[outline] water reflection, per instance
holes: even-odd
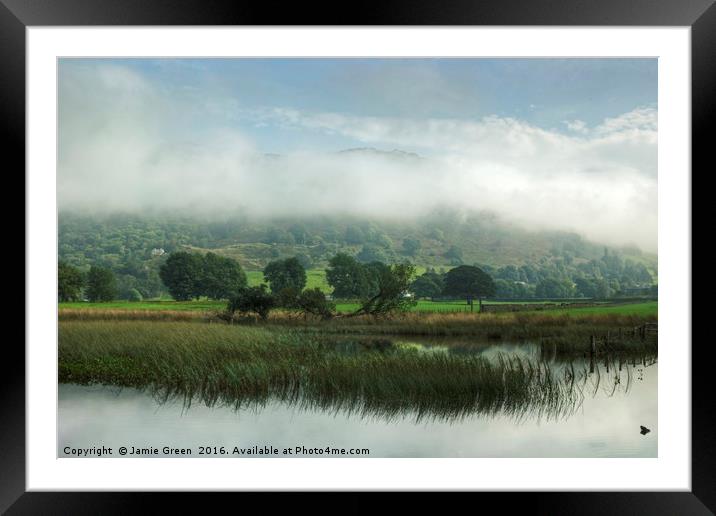
[[[327,341],[320,344],[331,352],[365,365],[330,369],[330,360],[325,366],[289,372],[279,377],[257,375],[250,384],[235,388],[216,386],[153,385],[144,390],[159,404],[179,402],[185,411],[198,403],[210,407],[228,407],[235,411],[248,410],[261,411],[267,404],[277,402],[301,411],[318,411],[329,414],[388,422],[411,420],[415,422],[458,422],[471,417],[507,417],[516,422],[527,420],[562,420],[568,418],[581,408],[586,397],[628,395],[635,380],[643,380],[643,369],[656,364],[656,356],[651,354],[611,355],[570,358],[558,354],[546,355],[543,346],[532,344],[504,344],[376,339],[372,338],[348,338]],[[397,369],[372,369],[370,359],[392,357]]]
[[[658,434],[656,389],[658,374],[657,354],[640,352],[590,356],[555,353],[549,345],[463,342],[443,339],[419,340],[346,337],[320,343],[327,351],[368,366],[345,377],[325,371],[270,381],[239,391],[183,390],[180,386],[168,387],[155,386],[142,390],[97,386],[60,385],[60,456],[64,446],[105,442],[120,445],[131,439],[138,443],[156,441],[179,445],[270,445],[279,447],[297,444],[368,446],[373,457],[529,457],[656,456]],[[370,368],[371,360],[392,358],[407,368],[398,375],[382,377]],[[410,370],[411,364],[422,364],[429,358],[432,367]],[[642,435],[641,425],[652,429]],[[416,375],[415,371],[427,371],[423,377]]]
[[[63,448],[100,445],[116,447],[129,445],[186,447],[207,446],[245,447],[270,445],[280,448],[301,444],[310,447],[333,446],[370,448],[370,457],[656,457],[658,452],[658,426],[657,399],[658,363],[631,370],[629,383],[625,378],[626,370],[622,368],[622,379],[615,390],[602,381],[607,375],[603,364],[595,365],[595,375],[600,372],[599,386],[595,391],[591,376],[578,409],[568,417],[559,419],[524,419],[517,421],[508,415],[496,414],[489,417],[476,414],[457,419],[426,419],[416,422],[414,415],[391,420],[293,405],[274,400],[237,409],[233,406],[208,406],[197,402],[187,409],[181,399],[171,399],[159,404],[147,393],[135,389],[64,384],[59,386],[59,415],[58,456],[66,456]],[[642,436],[640,426],[647,426],[652,431]]]

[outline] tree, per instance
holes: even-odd
[[[321,290],[317,287],[313,289],[308,289],[304,291],[299,295],[296,303],[298,308],[302,310],[305,313],[320,317],[324,319],[329,319],[334,315],[335,309],[335,304],[329,301]]]
[[[518,268],[513,265],[508,265],[501,268],[496,272],[496,278],[506,280],[512,282],[519,281],[522,279]]]
[[[364,243],[366,237],[363,231],[359,226],[354,225],[350,225],[346,228],[345,235],[345,241],[349,244],[360,244]]]
[[[279,307],[291,309],[298,308],[298,299],[301,293],[301,292],[296,289],[292,287],[287,287],[274,294],[275,301],[275,305]]]
[[[443,241],[445,239],[445,235],[443,231],[441,229],[437,228],[433,228],[429,230],[428,235],[429,238],[434,239],[439,241]]]
[[[581,296],[586,298],[590,298],[597,297],[596,293],[595,282],[594,280],[586,278],[576,278],[575,281],[576,289],[576,293]]]
[[[206,253],[202,264],[203,266],[198,292],[212,299],[229,299],[234,296],[243,288],[247,286],[247,278],[245,273],[240,265],[236,260],[226,257],[222,257],[212,253]]]
[[[58,297],[61,302],[72,301],[77,301],[81,299],[81,294],[84,283],[84,277],[80,270],[63,262],[58,262]]]
[[[422,247],[421,241],[419,239],[411,238],[407,238],[403,240],[402,246],[404,254],[411,256],[415,256]]]
[[[443,279],[441,275],[433,271],[428,271],[414,280],[409,289],[419,298],[433,298],[438,296],[442,293],[444,285],[443,284]]]
[[[594,279],[595,291],[595,297],[600,298],[607,298],[612,297],[613,293],[612,289],[610,288],[609,284],[606,280],[602,279]]]
[[[201,277],[203,269],[203,259],[201,255],[186,252],[186,250],[172,253],[164,264],[160,267],[160,277],[174,299],[180,301],[186,301],[200,296],[202,291],[201,284]]]
[[[512,298],[516,297],[515,294],[514,282],[509,280],[501,279],[495,279],[496,291],[496,296],[499,298]]]
[[[359,261],[363,263],[378,262],[384,262],[388,261],[388,257],[384,249],[374,244],[365,244],[362,249],[356,256]]]
[[[450,264],[461,264],[463,260],[463,254],[461,249],[457,246],[453,245],[444,255],[446,258],[450,259]]]
[[[272,227],[267,231],[266,236],[264,240],[265,243],[272,244],[280,243],[287,244],[296,244],[295,239],[293,235],[287,231],[281,228],[276,227]]]
[[[390,271],[390,267],[381,261],[374,261],[362,265],[366,281],[365,287],[361,297],[369,297],[377,293],[380,287],[380,279],[382,275]]]
[[[89,301],[96,302],[106,302],[114,300],[117,296],[118,292],[116,279],[113,273],[110,269],[96,266],[92,266],[89,271],[87,279],[87,289],[86,294]]]
[[[370,242],[379,247],[391,251],[393,246],[393,243],[389,236],[381,231],[377,231],[370,237]]]
[[[287,288],[292,288],[298,292],[302,291],[306,284],[306,272],[304,268],[296,257],[270,262],[264,269],[263,274],[265,279],[270,285],[272,293],[277,293]]]
[[[329,284],[333,289],[333,295],[337,298],[358,298],[365,294],[367,290],[367,280],[366,273],[363,266],[354,258],[344,253],[339,253],[329,260],[329,267],[326,271],[326,277]]]
[[[483,298],[494,296],[496,291],[496,286],[492,278],[481,269],[475,266],[462,265],[448,271],[445,277],[445,283],[444,294],[450,296],[465,297],[472,310],[473,308],[473,299],[477,297],[481,305]]]
[[[294,237],[294,241],[298,244],[304,244],[308,243],[309,238],[309,234],[306,228],[303,224],[297,223],[290,226],[288,230]]]
[[[573,293],[573,286],[570,280],[558,280],[560,279],[550,277],[543,280],[537,285],[535,293],[536,297],[541,298],[565,298],[572,297]]]
[[[305,269],[309,269],[313,267],[313,261],[310,256],[304,253],[299,253],[295,255],[296,258],[299,262],[304,268]]]
[[[128,296],[128,301],[133,302],[140,302],[143,300],[143,296],[141,294],[137,289],[133,288],[129,291]]]
[[[415,273],[415,267],[409,263],[403,263],[390,266],[374,267],[375,290],[367,297],[361,300],[361,307],[352,315],[366,314],[376,316],[385,315],[395,311],[404,311],[415,305],[416,301],[408,292],[411,283]]]
[[[227,306],[227,311],[232,315],[237,311],[244,313],[255,313],[263,320],[267,319],[271,310],[275,305],[275,299],[267,290],[266,285],[260,285],[260,286],[245,288],[231,298]]]

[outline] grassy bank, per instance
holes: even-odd
[[[63,321],[59,327],[59,382],[85,384],[98,383],[147,389],[161,399],[178,396],[189,402],[233,404],[263,403],[270,399],[278,399],[298,404],[388,417],[410,411],[421,417],[458,418],[473,413],[560,416],[577,407],[582,396],[578,385],[588,377],[584,368],[550,368],[547,362],[507,358],[492,361],[473,355],[422,352],[415,347],[396,345],[387,340],[375,341],[371,352],[347,353],[343,344],[354,343],[353,338],[336,339],[291,328],[279,328],[159,322]]]
[[[338,317],[328,321],[320,321],[289,312],[274,311],[265,323],[252,318],[239,319],[234,325],[272,329],[290,329],[307,333],[336,334],[356,333],[378,335],[470,336],[482,339],[520,340],[525,339],[548,339],[572,343],[576,341],[587,343],[591,335],[603,336],[610,331],[615,332],[621,329],[625,332],[644,323],[657,321],[656,304],[631,305],[631,310],[621,307],[609,307],[506,313],[434,313],[410,312],[379,319],[368,316],[350,317]],[[210,311],[166,310],[90,309],[60,308],[59,321],[174,321],[222,324]]]

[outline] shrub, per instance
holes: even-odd
[[[276,306],[278,307],[291,309],[298,308],[298,299],[300,295],[300,291],[292,287],[285,287],[278,292],[275,296]]]
[[[232,314],[238,311],[242,313],[256,313],[261,319],[266,320],[270,312],[276,305],[276,300],[267,290],[266,285],[262,285],[243,289],[235,296],[230,300],[227,306],[227,311]]]
[[[297,307],[307,314],[318,316],[324,319],[329,319],[334,316],[335,308],[335,304],[328,300],[323,292],[318,288],[308,289],[301,293],[297,300]]]

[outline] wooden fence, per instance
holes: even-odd
[[[624,329],[620,328],[613,332],[609,331],[602,337],[592,335],[590,339],[590,354],[593,355],[603,351],[609,351],[612,345],[619,344],[628,338],[645,340],[649,336],[658,336],[658,323],[644,323],[646,324]]]

